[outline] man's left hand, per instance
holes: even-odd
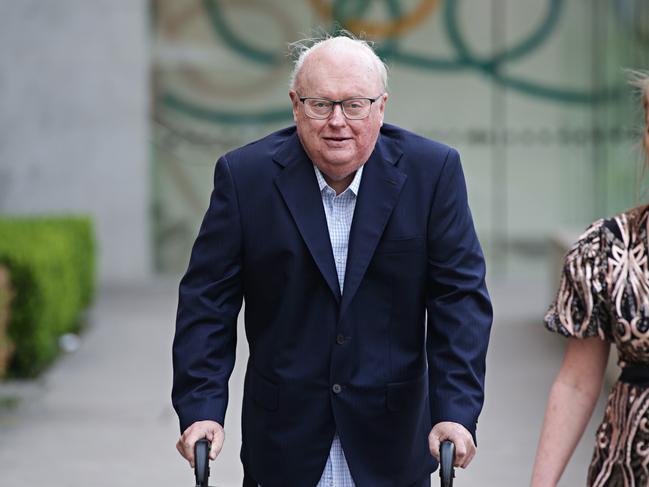
[[[473,458],[476,452],[476,447],[472,437],[468,430],[460,424],[452,422],[440,422],[433,427],[428,437],[430,453],[439,461],[440,453],[440,443],[449,439],[455,446],[455,460],[454,467],[466,468]]]

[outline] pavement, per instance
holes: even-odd
[[[170,350],[173,336],[177,280],[161,278],[151,283],[102,288],[87,318],[89,324],[81,338],[81,346],[76,352],[65,355],[37,381],[0,383],[0,486],[48,485],[52,487],[157,486],[174,487],[193,486],[193,472],[174,449],[178,434],[177,419],[170,403],[171,371]],[[496,283],[490,287],[495,310],[495,318],[488,358],[486,402],[478,427],[478,454],[468,469],[457,471],[455,486],[523,487],[528,484],[549,388],[561,362],[564,339],[543,330],[540,319],[550,298],[546,283]],[[240,410],[243,374],[248,345],[241,339],[238,344],[238,360],[231,381],[230,406],[226,420],[226,440],[223,452],[212,465],[211,485],[218,487],[241,486],[242,472],[238,457],[240,444]],[[603,414],[603,395],[586,432],[563,476],[561,487],[583,486],[594,439],[594,430]],[[434,473],[433,486],[440,482]]]

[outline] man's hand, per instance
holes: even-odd
[[[194,446],[197,441],[204,438],[208,439],[211,443],[211,447],[209,457],[211,460],[215,460],[222,448],[225,436],[224,429],[219,423],[209,420],[195,422],[184,431],[177,443],[176,447],[180,454],[187,460],[192,468],[194,468]]]
[[[439,461],[440,453],[440,444],[445,440],[451,441],[455,446],[455,460],[454,467],[466,468],[473,458],[476,452],[476,448],[471,435],[467,429],[460,424],[452,422],[440,422],[433,427],[428,437],[430,453]]]

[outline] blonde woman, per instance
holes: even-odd
[[[597,431],[594,452],[587,476],[587,487],[649,487],[649,205],[645,204],[607,220],[600,220],[592,224],[571,248],[566,257],[558,294],[545,316],[546,328],[569,337],[562,365],[551,389],[532,476],[531,487],[553,487],[557,485],[564,469],[587,425],[600,392],[611,344],[617,347],[622,374],[610,392],[604,418]],[[645,119],[643,142],[646,156],[649,152],[649,73],[635,73],[634,84],[641,90]]]

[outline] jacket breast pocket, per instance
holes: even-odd
[[[388,383],[386,393],[386,405],[388,410],[395,412],[404,410],[411,406],[420,404],[424,399],[425,395],[427,374],[423,373],[420,377],[409,381]]]
[[[270,411],[275,411],[278,409],[279,399],[279,386],[259,374],[255,371],[251,374],[252,382],[253,400],[260,406]]]
[[[380,254],[387,254],[415,252],[423,250],[425,247],[425,240],[423,236],[415,236],[411,237],[394,239],[384,239],[378,243],[375,253]]]

